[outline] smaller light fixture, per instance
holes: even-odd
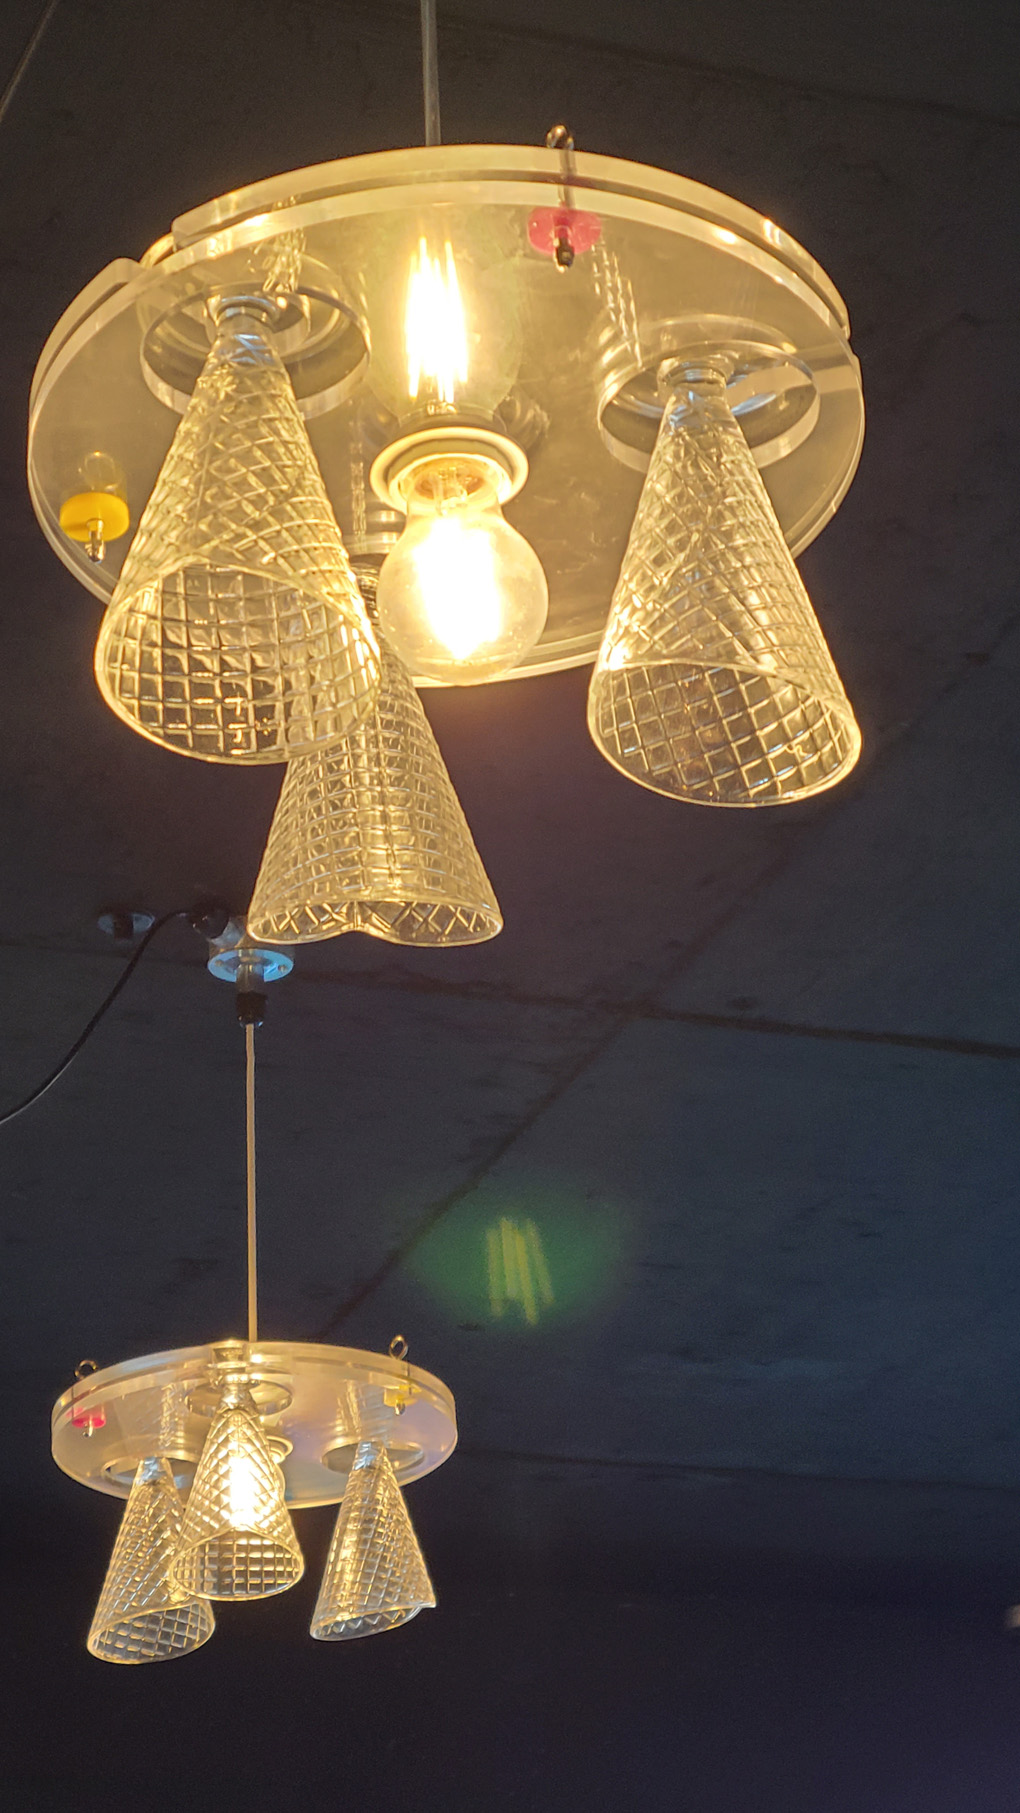
[[[270,1596],[294,1585],[303,1573],[303,1560],[286,1502],[283,1476],[262,1428],[256,1407],[243,1377],[226,1380],[189,1496],[171,1577],[179,1589],[213,1599],[252,1599]]]
[[[436,1607],[435,1595],[405,1502],[384,1445],[375,1439],[358,1442],[347,1488],[342,1501],[310,1629],[312,1637],[329,1642],[377,1634],[407,1622],[423,1609]]]
[[[403,1622],[435,1599],[397,1483],[442,1465],[457,1441],[453,1399],[440,1381],[409,1365],[404,1337],[396,1337],[385,1355],[315,1344],[259,1341],[255,1140],[255,1030],[266,1005],[261,985],[292,966],[288,957],[227,936],[222,915],[201,915],[221,933],[208,967],[234,982],[245,1039],[246,1225],[248,1337],[130,1360],[100,1371],[83,1361],[53,1411],[53,1454],[64,1471],[95,1489],[130,1498],[87,1643],[92,1655],[117,1662],[145,1662],[171,1658],[197,1648],[214,1630],[210,1600],[255,1600],[280,1593],[301,1579],[305,1566],[287,1505],[345,1503],[326,1595],[334,1624],[363,1620],[362,1628],[316,1634],[367,1634]]]
[[[209,1601],[179,1588],[170,1574],[179,1539],[182,1517],[181,1506],[170,1465],[165,1457],[148,1457],[139,1462],[87,1642],[88,1651],[99,1659],[125,1665],[172,1659],[192,1652],[208,1640],[214,1629],[214,1615]]]
[[[382,566],[378,583],[379,626],[390,647],[414,677],[445,685],[467,685],[493,679],[513,669],[540,638],[548,613],[548,588],[540,560],[528,541],[503,518],[501,505],[523,485],[528,467],[522,453],[503,436],[490,431],[427,430],[389,448],[373,468],[373,486],[408,515],[403,535]]]

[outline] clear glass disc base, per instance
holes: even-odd
[[[530,476],[505,515],[536,549],[549,581],[550,607],[545,632],[510,677],[590,662],[597,652],[639,495],[655,420],[645,420],[653,362],[692,341],[734,340],[753,350],[734,379],[733,409],[743,421],[787,542],[796,555],[824,528],[852,481],[864,434],[861,387],[844,304],[816,261],[773,222],[725,196],[675,175],[612,158],[576,153],[570,180],[572,205],[585,230],[569,271],[558,270],[535,223],[562,203],[562,159],[547,148],[453,145],[377,153],[291,173],[233,192],[181,218],[141,261],[116,260],[74,301],[51,335],[37,366],[30,410],[29,481],[36,513],[55,550],[85,586],[104,598],[113,590],[131,534],[109,543],[101,566],[60,529],[60,505],[81,488],[81,462],[99,450],[121,469],[133,526],[156,482],[196,368],[204,300],[234,285],[282,284],[293,301],[279,344],[349,553],[386,552],[400,524],[380,519],[366,477],[374,461],[406,428],[383,365],[387,334],[396,345],[407,277],[424,238],[438,256],[447,242],[463,276],[465,318],[492,383],[481,416],[526,451]]]
[[[290,1444],[282,1463],[288,1504],[296,1507],[339,1503],[358,1440],[367,1433],[384,1444],[401,1486],[434,1470],[448,1458],[457,1441],[454,1399],[445,1385],[429,1373],[383,1354],[305,1343],[267,1342],[251,1347],[247,1377],[269,1441],[280,1450]],[[93,1373],[60,1396],[52,1412],[52,1454],[58,1466],[78,1482],[113,1496],[127,1497],[139,1462],[150,1456],[167,1455],[179,1490],[187,1494],[209,1429],[208,1389],[221,1363],[212,1344],[140,1357]]]

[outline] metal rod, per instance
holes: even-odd
[[[436,0],[420,0],[425,145],[429,146],[441,144]]]
[[[57,7],[59,0],[50,0],[44,8],[30,37],[0,97],[0,124],[3,121],[39,44]]]
[[[255,1026],[249,1022],[245,1027],[246,1053],[246,1142],[247,1164],[247,1284],[248,1306],[248,1343],[254,1345],[258,1338],[256,1217],[255,1134]]]

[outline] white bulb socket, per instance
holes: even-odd
[[[464,425],[446,424],[440,428],[423,429],[394,441],[374,461],[369,474],[372,488],[378,499],[405,514],[416,471],[439,460],[464,458],[483,465],[491,478],[500,507],[518,494],[526,482],[529,468],[526,454],[513,440],[493,429]]]

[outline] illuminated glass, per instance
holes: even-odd
[[[522,343],[517,292],[522,250],[515,235],[494,219],[480,217],[478,211],[447,207],[438,222],[434,214],[400,215],[376,221],[361,254],[366,311],[372,323],[368,382],[399,424],[420,417],[467,413],[488,419],[510,391],[520,363]]]
[[[140,522],[99,633],[95,674],[106,701],[133,729],[170,749],[208,761],[277,762],[349,732],[371,707],[379,676],[375,643],[290,383],[265,323],[253,315],[228,315],[223,322]]]
[[[231,1383],[225,1389],[205,1443],[187,1504],[172,1578],[179,1589],[214,1599],[252,1599],[273,1595],[293,1585],[303,1575],[303,1559],[286,1505],[282,1472],[269,1447],[252,1399],[244,1386]]]
[[[753,456],[727,402],[725,381],[720,371],[674,367],[661,373],[662,420],[592,680],[588,718],[592,739],[611,763],[642,785],[683,800],[726,807],[776,804],[807,797],[833,785],[853,767],[861,748],[860,732]]]
[[[148,1457],[138,1466],[86,1645],[91,1655],[114,1663],[137,1664],[170,1659],[190,1653],[209,1639],[214,1629],[214,1613],[208,1601],[181,1589],[171,1578],[171,1566],[177,1550],[182,1520],[181,1506],[170,1466],[165,1458]]]
[[[435,1608],[435,1596],[402,1493],[382,1443],[367,1440],[359,1442],[338,1517],[311,1626],[311,1635],[319,1640],[337,1641],[375,1634],[407,1622],[423,1608]]]
[[[432,392],[438,401],[454,406],[458,386],[467,383],[469,365],[465,315],[450,240],[445,241],[441,256],[431,256],[426,238],[422,236],[409,276],[404,327],[409,398],[414,401]]]
[[[363,931],[393,943],[438,946],[478,942],[495,936],[503,926],[499,907],[419,700],[403,667],[382,643],[383,682],[378,705],[368,720],[347,739],[289,765],[249,910],[248,935],[270,943],[315,941],[350,931]]]

